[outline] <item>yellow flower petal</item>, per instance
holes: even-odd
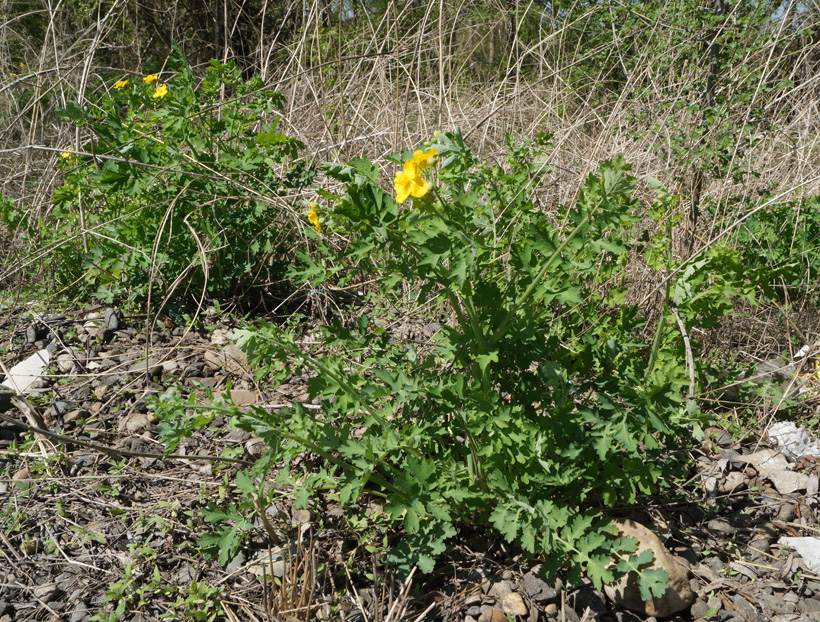
[[[404,172],[397,174],[394,181],[394,185],[397,193],[397,197],[396,199],[398,203],[403,203],[410,195],[410,186],[414,177],[409,176]]]
[[[168,94],[168,90],[167,85],[164,83],[157,87],[156,91],[152,94],[152,98],[156,99],[164,97]]]
[[[310,209],[308,213],[308,218],[312,225],[313,224],[317,232],[321,234],[321,228],[320,219],[317,211],[318,205],[317,203],[309,203]]]
[[[60,157],[63,159],[67,159],[72,155],[71,151],[65,151],[60,154]]]
[[[419,150],[415,151],[412,160],[416,165],[422,169],[426,168],[434,164],[434,161],[430,161],[437,153],[437,149],[429,149],[426,153]]]
[[[123,80],[121,80],[115,83],[114,86],[115,89],[121,89],[125,87],[128,83],[127,79]]]
[[[424,179],[421,174],[422,168],[417,162],[414,155],[414,159],[406,161],[403,166],[403,171],[395,176],[394,184],[397,194],[397,203],[403,203],[408,197],[421,198],[432,188],[432,184]],[[420,160],[435,154],[423,154],[419,150]]]
[[[144,82],[149,84],[157,80],[158,78],[158,74],[152,74],[148,75],[143,78]]]

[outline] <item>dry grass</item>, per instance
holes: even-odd
[[[257,14],[244,4],[227,2],[215,32],[203,16],[182,5],[115,0],[106,11],[65,3],[25,6],[7,2],[0,34],[0,191],[31,216],[32,237],[0,231],[0,288],[17,289],[36,276],[37,259],[49,251],[37,247],[37,226],[49,226],[52,190],[60,181],[57,153],[79,143],[83,132],[57,122],[54,112],[72,99],[91,106],[114,77],[156,69],[175,40],[201,70],[209,58],[236,59],[247,74],[258,73],[268,85],[285,93],[287,104],[280,127],[306,144],[304,156],[311,161],[343,161],[362,154],[377,160],[389,152],[417,146],[435,131],[460,126],[471,147],[484,159],[498,162],[506,150],[505,135],[532,136],[541,131],[553,132],[552,171],[536,196],[544,210],[572,201],[585,177],[604,159],[623,153],[639,179],[655,176],[686,200],[692,200],[697,170],[706,164],[686,159],[702,147],[726,147],[730,162],[757,173],[739,180],[707,171],[696,193],[712,215],[696,223],[701,245],[731,236],[728,230],[766,195],[785,200],[820,192],[818,121],[820,40],[793,27],[807,12],[793,1],[782,19],[772,23],[769,39],[748,44],[742,56],[715,83],[714,96],[718,101],[749,74],[748,98],[719,113],[731,131],[713,126],[701,137],[702,112],[678,105],[700,103],[709,78],[706,31],[680,35],[679,5],[669,2],[657,17],[612,33],[611,41],[596,45],[581,42],[594,33],[589,25],[618,6],[602,2],[571,18],[537,12],[536,4],[470,1],[454,6],[428,2],[423,13],[410,16],[413,3],[392,3],[384,14],[357,12],[355,19],[344,19],[341,37],[324,0],[258,3]],[[644,206],[652,199],[644,186],[638,189]],[[683,62],[698,49],[700,62]],[[386,186],[393,167],[383,168]],[[727,23],[734,28],[736,15],[729,14]],[[785,80],[792,85],[772,89]]]

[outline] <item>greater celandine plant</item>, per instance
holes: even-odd
[[[282,197],[311,182],[315,173],[298,154],[302,143],[277,131],[278,115],[285,101],[280,93],[267,89],[258,76],[245,79],[236,64],[213,61],[198,80],[176,46],[163,73],[126,77],[100,87],[100,96],[82,106],[72,101],[59,115],[82,130],[79,149],[61,153],[64,182],[54,193],[54,207],[45,241],[55,245],[49,256],[52,276],[71,293],[81,291],[106,301],[127,298],[140,303],[151,290],[184,300],[207,294],[222,299],[248,290],[251,286],[281,278],[294,242],[289,235],[294,218]]]
[[[632,556],[635,540],[620,538],[605,516],[607,510],[656,492],[665,480],[663,463],[657,459],[667,442],[688,436],[699,415],[681,395],[687,379],[682,359],[647,372],[648,348],[637,336],[642,323],[635,307],[626,304],[620,278],[630,247],[630,225],[636,221],[635,180],[621,157],[602,164],[598,175],[589,176],[574,205],[547,214],[533,206],[532,193],[543,178],[550,136],[512,143],[505,167],[479,162],[456,131],[438,134],[424,149],[391,157],[401,168],[394,181],[397,197],[380,186],[378,167],[365,158],[325,166],[326,173],[345,184],[341,195],[322,191],[323,205],[311,204],[309,217],[317,253],[301,253],[291,276],[319,288],[330,279],[341,285],[378,279],[373,300],[399,305],[408,286],[437,310],[443,326],[428,347],[398,341],[365,315],[352,325],[338,321],[324,327],[322,354],[312,355],[296,343],[295,331],[267,324],[239,332],[239,343],[264,376],[280,382],[296,368],[318,372],[308,383],[310,397],[321,401],[320,411],[303,408],[230,410],[238,424],[267,440],[268,453],[259,468],[282,462],[276,485],[293,485],[299,504],[316,495],[332,494],[343,505],[353,504],[364,494],[383,498],[384,524],[404,530],[391,544],[390,559],[407,571],[414,564],[428,572],[460,525],[488,525],[531,554],[542,557],[549,571],[567,570],[570,582],[587,575],[597,587],[630,569],[645,568],[652,555]],[[644,594],[662,593],[666,580],[663,571],[642,572]],[[310,471],[293,459],[306,452],[324,457],[324,467]],[[165,395],[159,403],[170,409],[176,397]],[[335,234],[347,241],[343,246],[328,243]]]

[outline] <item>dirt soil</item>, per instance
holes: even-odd
[[[475,622],[570,620],[629,621],[651,619],[618,607],[589,585],[567,590],[561,580],[545,581],[535,560],[529,560],[491,534],[462,529],[432,574],[399,583],[368,540],[346,527],[339,507],[316,504],[308,511],[293,510],[289,491],[282,491],[239,552],[224,565],[202,554],[197,540],[211,528],[200,512],[210,501],[225,506],[236,501],[232,475],[262,454],[262,442],[220,418],[179,445],[176,458],[162,459],[157,423],[145,398],[181,384],[206,401],[204,386],[221,393],[231,383],[235,403],[275,406],[308,399],[305,377],[295,377],[274,393],[255,383],[241,352],[229,340],[230,325],[206,333],[188,332],[168,319],[151,328],[144,317],[128,317],[99,308],[27,320],[23,309],[5,312],[0,320],[3,372],[42,349],[50,352],[49,366],[25,399],[0,393],[0,622],[27,620],[288,620],[435,620]],[[820,536],[818,516],[818,462],[808,458],[791,467],[807,476],[804,487],[784,495],[740,457],[766,448],[765,439],[748,437],[739,443],[713,429],[708,441],[692,452],[692,477],[674,502],[657,501],[635,509],[630,517],[662,534],[668,548],[689,561],[695,600],[691,608],[666,619],[675,620],[808,622],[820,619],[820,569],[810,570],[799,554],[777,543],[781,536]],[[31,426],[50,431],[51,435],[32,435]],[[228,455],[234,462],[207,459]],[[362,512],[379,510],[363,502]]]

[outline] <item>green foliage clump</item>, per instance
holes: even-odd
[[[798,201],[778,202],[755,212],[738,228],[737,245],[743,254],[743,260],[746,265],[767,271],[790,290],[788,295],[791,299],[817,296],[816,284],[820,273],[820,197],[812,196]]]
[[[342,284],[379,278],[378,297],[398,304],[407,285],[436,310],[443,327],[428,347],[396,341],[376,318],[363,316],[351,326],[337,322],[324,326],[323,355],[312,356],[297,345],[295,332],[269,324],[240,332],[239,343],[270,381],[282,381],[293,369],[314,371],[308,383],[309,396],[322,402],[319,413],[300,406],[272,411],[254,407],[250,412],[216,406],[268,442],[268,455],[256,466],[259,475],[275,461],[284,461],[277,485],[293,485],[299,505],[331,489],[342,505],[354,504],[364,492],[383,497],[386,523],[404,528],[405,536],[391,548],[390,558],[406,571],[413,563],[428,572],[460,524],[489,525],[531,554],[544,556],[553,572],[566,567],[572,582],[586,574],[599,586],[614,578],[613,555],[626,560],[636,544],[618,537],[600,508],[634,503],[669,480],[660,454],[699,430],[700,414],[684,394],[687,378],[678,340],[666,335],[654,345],[664,363],[647,368],[651,348],[639,338],[644,324],[636,306],[626,304],[620,279],[632,242],[637,203],[632,197],[635,181],[622,157],[603,163],[598,175],[588,177],[575,204],[549,216],[532,205],[532,190],[543,176],[549,136],[511,146],[506,168],[477,162],[457,131],[438,135],[428,150],[392,156],[403,167],[395,182],[401,200],[409,193],[413,203],[400,203],[378,185],[379,167],[364,158],[325,167],[326,172],[346,185],[343,194],[322,193],[327,205],[311,207],[318,231],[340,233],[348,242],[341,250],[316,232],[317,260],[304,252],[291,274],[318,287],[331,278]],[[167,420],[185,407],[176,393],[159,398],[153,406]],[[305,451],[324,458],[324,466],[308,473],[295,459]],[[643,588],[656,592],[664,587],[656,575],[645,574]],[[633,560],[618,567],[643,566],[645,560]]]
[[[284,106],[281,94],[265,89],[259,78],[243,79],[237,66],[212,61],[199,85],[178,50],[169,60],[167,73],[119,79],[94,105],[71,104],[61,112],[62,119],[76,125],[89,135],[77,150],[62,153],[65,182],[54,194],[51,266],[59,285],[70,286],[104,300],[125,296],[142,299],[153,284],[163,294],[229,296],[268,278],[283,265],[283,258],[289,249],[289,211],[281,196],[311,181],[314,172],[297,156],[302,143],[278,132],[276,113]]]

